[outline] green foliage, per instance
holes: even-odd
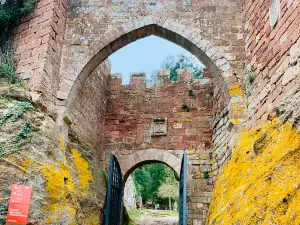
[[[4,143],[0,143],[0,157],[6,153],[4,152],[6,152],[4,147]]]
[[[108,174],[106,170],[102,169],[101,168],[100,172],[102,175],[107,176],[107,174]]]
[[[5,142],[1,142],[0,145],[0,158],[6,155],[14,153],[20,151],[22,147],[29,143],[31,143],[31,139],[27,139],[29,140],[26,140],[22,142],[15,144]]]
[[[254,82],[255,78],[254,74],[252,73],[251,72],[248,76],[248,82],[251,86],[253,82]]]
[[[24,15],[28,14],[37,2],[39,0],[4,0],[4,3],[0,3],[0,28],[6,26],[11,23],[19,22],[19,21]]]
[[[152,163],[140,167],[135,170],[134,173],[134,181],[136,188],[140,193],[144,202],[148,201],[149,200],[153,200],[157,202],[162,201],[162,200],[158,195],[158,190],[162,183],[166,177],[174,177],[174,173],[172,169],[171,169],[167,166],[161,163]]]
[[[7,105],[8,104],[10,100],[8,99],[0,99],[0,105]]]
[[[32,125],[31,121],[33,121],[33,119],[29,119],[25,124],[19,133],[16,134],[11,140],[7,140],[0,143],[0,157],[4,157],[2,156],[13,153],[19,151],[26,144],[31,142],[31,139],[28,139],[29,133],[30,133],[32,129]],[[12,105],[2,117],[0,117],[0,125],[3,126],[8,125],[9,127],[10,123],[12,123],[16,122],[26,111],[30,110],[34,110],[34,109],[33,105],[29,102],[23,101],[25,102],[15,100],[7,99],[3,99],[0,101],[4,104],[9,104],[11,103]],[[20,140],[25,139],[22,141]]]
[[[30,110],[34,110],[34,109],[33,105],[29,102],[25,102],[13,100],[13,102],[12,100],[13,106],[9,108],[7,112],[0,118],[0,125],[2,125],[7,122],[9,121],[12,122],[16,122],[26,111]]]
[[[18,77],[16,73],[14,72],[16,68],[16,61],[14,57],[12,47],[10,42],[7,42],[0,50],[0,80],[6,81],[12,84],[21,83],[21,81]]]
[[[174,200],[177,200],[178,198],[178,193],[179,195],[178,188],[178,183],[174,177],[166,177],[163,181],[161,185],[158,190],[158,196],[162,197],[163,198],[170,198]]]
[[[191,88],[191,90],[189,90],[189,96],[192,97],[194,96],[194,92]]]
[[[141,216],[142,214],[136,210],[132,210],[129,214],[129,217],[132,218],[136,218]]]
[[[178,69],[189,68],[193,71],[193,74],[194,78],[201,78],[203,74],[203,69],[204,67],[195,57],[187,56],[183,54],[180,54],[176,56],[168,56],[163,62],[161,67],[163,68],[161,69],[169,69],[170,71],[170,80],[173,81],[177,81],[178,71]]]
[[[209,177],[209,172],[207,171],[206,170],[203,174],[205,179],[208,179]]]
[[[14,137],[12,141],[15,143],[18,143],[21,139],[26,138],[27,138],[29,134],[31,131],[32,124],[29,122],[25,124],[23,128],[19,133],[19,134]]]
[[[185,103],[183,103],[182,106],[182,108],[186,110],[188,112],[190,112],[190,107]]]

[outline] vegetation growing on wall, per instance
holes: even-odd
[[[30,12],[38,1],[39,0],[0,0],[0,82],[4,81],[8,81],[10,83],[18,83],[20,82],[15,72],[16,66],[16,61],[13,54],[12,45],[12,38],[14,29],[21,19],[24,16]]]
[[[8,82],[12,84],[21,83],[15,72],[16,68],[16,61],[14,57],[12,47],[10,42],[8,42],[4,45],[0,46],[0,82],[4,82],[2,81]]]
[[[10,39],[12,34],[15,27],[23,16],[29,13],[38,1],[39,0],[1,0],[0,3],[0,46],[2,46]]]
[[[11,131],[6,135],[2,139],[0,143],[0,157],[19,151],[26,144],[31,142],[30,133],[32,129],[32,123],[39,118],[29,116],[23,117],[23,115],[27,112],[35,109],[31,103],[26,101],[19,101],[11,99],[0,99],[0,108],[6,108],[5,112],[0,117],[0,131],[3,132]],[[22,128],[20,130],[13,127],[17,127],[21,125]],[[13,129],[13,131],[9,130]]]

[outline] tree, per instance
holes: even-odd
[[[175,180],[174,171],[167,166],[161,163],[153,163],[145,165],[144,165],[138,168],[134,171],[134,181],[136,188],[142,197],[144,202],[148,201],[149,200],[153,200],[157,202],[161,202],[162,198],[161,200],[158,195],[158,190],[161,185],[166,177],[173,177],[171,178]]]
[[[0,28],[12,22],[18,22],[22,16],[23,16],[30,12],[31,10],[37,2],[39,0],[0,0]]]
[[[177,80],[178,70],[179,69],[188,68],[192,69],[194,77],[197,78],[201,78],[203,74],[204,65],[199,62],[196,58],[192,56],[188,56],[184,54],[180,54],[176,56],[171,55],[166,58],[161,65],[162,69],[169,69],[170,71],[170,80],[175,81]]]
[[[178,182],[174,179],[171,177],[166,177],[166,178],[161,185],[158,190],[158,196],[162,197],[163,198],[168,198],[169,202],[169,209],[171,210],[172,208],[171,199],[176,200],[177,200],[179,195]]]
[[[152,193],[151,192],[151,187],[149,184],[153,183],[149,173],[146,169],[142,167],[143,168],[139,168],[134,171],[134,181],[138,196],[139,195],[143,197],[141,198],[145,201],[146,201],[151,198]],[[144,185],[147,184],[149,185]]]

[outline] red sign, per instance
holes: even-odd
[[[30,200],[32,191],[32,187],[30,186],[25,186],[13,184],[12,187],[10,200],[7,217],[6,220],[7,224],[27,224],[30,205]]]

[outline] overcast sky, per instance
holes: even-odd
[[[122,73],[123,77],[123,83],[128,84],[129,82],[130,72],[146,72],[147,79],[150,79],[153,71],[161,69],[161,65],[164,60],[170,55],[177,55],[182,53],[187,55],[191,55],[190,53],[181,47],[173,43],[153,35],[136,41],[122,48],[116,52],[112,54],[109,58],[112,66],[112,73]]]

